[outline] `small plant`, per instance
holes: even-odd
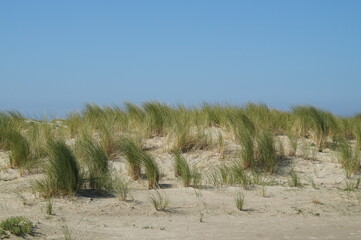
[[[243,133],[239,133],[238,131],[238,138],[240,143],[242,147],[241,156],[243,163],[243,167],[246,168],[255,168],[255,164],[254,147],[254,138],[252,134],[248,131],[244,131]]]
[[[358,189],[359,187],[361,182],[361,178],[359,178],[355,181],[357,182],[351,181],[346,180],[346,188],[343,190],[350,192],[350,191],[354,191]]]
[[[72,239],[71,234],[67,226],[63,226],[63,228],[64,240],[71,240]]]
[[[309,177],[308,179],[307,177],[307,180],[310,184],[312,187],[312,188],[317,189],[316,183],[314,182],[313,178]]]
[[[121,201],[125,201],[127,198],[129,191],[129,183],[125,181],[125,180],[120,177],[116,177],[113,181],[113,189],[116,195]]]
[[[187,162],[183,156],[180,151],[174,151],[174,165],[175,173],[176,177],[180,177],[182,178],[183,186],[185,187],[189,187],[191,183],[192,176],[190,168]]]
[[[160,172],[158,166],[153,157],[152,157],[147,153],[143,151],[141,155],[142,164],[143,164],[145,169],[145,173],[147,177],[148,183],[148,187],[149,189],[153,189],[159,186]]]
[[[348,178],[352,176],[351,175],[359,171],[361,163],[360,162],[360,155],[358,150],[353,150],[351,146],[346,139],[342,139],[339,145],[339,147],[340,163],[345,170],[347,179]]]
[[[27,234],[31,234],[34,227],[33,223],[27,218],[21,216],[19,217],[11,217],[5,220],[0,223],[0,228],[4,229],[3,230],[11,232],[11,233],[19,236]]]
[[[288,154],[292,157],[292,156],[296,156],[297,151],[298,141],[297,137],[290,135],[288,136],[290,145],[290,149]]]
[[[199,170],[196,166],[193,166],[191,175],[192,177],[192,186],[196,188],[199,188],[201,185],[202,179],[202,175]]]
[[[224,174],[228,174],[228,183],[233,184],[233,183],[242,185],[244,189],[249,189],[251,185],[251,181],[248,175],[247,174],[239,161],[236,161],[231,164],[232,165],[224,169],[224,170],[228,169],[228,173],[226,172],[222,173]]]
[[[140,178],[141,174],[141,162],[142,150],[140,146],[134,140],[128,139],[124,139],[123,141],[122,148],[129,165],[128,171],[128,175],[132,177],[133,180],[136,180]]]
[[[152,193],[150,194],[149,199],[152,204],[157,211],[165,211],[169,204],[169,200],[166,196],[161,194],[160,192],[156,190],[154,194]]]
[[[49,198],[46,205],[46,213],[49,215],[53,215],[53,199],[51,198]]]
[[[219,156],[220,159],[224,159],[224,153],[225,149],[223,136],[221,132],[219,130],[218,135],[217,141],[218,145],[218,150],[219,154],[220,158]]]
[[[235,201],[237,209],[241,211],[244,210],[245,199],[244,198],[244,194],[240,192],[240,193],[237,194],[235,198]]]
[[[289,174],[291,178],[291,181],[289,181],[289,186],[292,187],[302,187],[302,183],[300,182],[300,178],[292,169]]]
[[[261,190],[261,196],[265,198],[268,196],[267,193],[265,185],[262,185]]]

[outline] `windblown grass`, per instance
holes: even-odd
[[[269,173],[273,173],[276,169],[277,168],[277,164],[276,151],[273,137],[270,133],[266,132],[263,132],[258,135],[256,140],[257,144],[257,163],[258,167],[262,169],[264,171]]]
[[[244,206],[245,202],[244,195],[243,193],[238,193],[235,198],[235,201],[237,209],[241,211],[244,210]]]
[[[10,167],[13,168],[19,168],[22,172],[26,170],[30,170],[32,168],[36,167],[36,162],[34,157],[31,152],[30,144],[28,141],[23,135],[18,132],[14,130],[10,130],[10,131],[5,132],[3,136],[5,140],[7,145],[9,146],[10,154]]]
[[[145,172],[148,182],[148,188],[151,189],[157,188],[159,186],[160,174],[158,166],[153,157],[152,157],[147,153],[143,151],[141,154],[141,157],[142,163],[144,166]]]
[[[162,194],[158,191],[156,190],[155,192],[150,194],[149,199],[151,203],[155,209],[155,210],[160,211],[165,211],[167,208],[169,204],[169,200],[166,195]]]
[[[48,154],[49,162],[45,168],[45,179],[36,182],[36,189],[43,197],[48,198],[55,196],[73,195],[79,187],[81,180],[79,167],[76,159],[73,153],[69,147],[62,141],[57,141],[53,142],[50,142],[48,148]]]
[[[84,154],[84,160],[87,167],[86,175],[87,179],[87,184],[89,184],[89,188],[99,191],[106,190],[111,190],[111,173],[109,169],[108,162],[108,158],[102,146],[97,143],[91,139],[86,137],[80,140],[80,145],[82,146]]]
[[[360,153],[358,149],[353,149],[349,142],[345,139],[340,140],[339,148],[340,162],[346,173],[346,176],[349,177],[353,174],[357,173],[360,169]]]
[[[325,142],[328,136],[332,135],[335,132],[337,132],[337,122],[335,117],[329,112],[316,108],[312,106],[293,106],[293,113],[296,118],[296,130],[300,136],[306,136],[310,134],[314,140],[319,152],[323,150]]]
[[[174,153],[173,151],[174,159],[174,165],[175,173],[176,177],[180,177],[182,180],[183,186],[186,187],[192,186],[195,187],[199,187],[201,183],[202,177],[201,173],[199,171],[195,166],[191,167],[190,167],[188,163],[183,156],[180,151],[175,151]]]
[[[143,107],[146,115],[145,116],[145,120],[147,125],[146,128],[149,137],[160,136],[165,136],[167,131],[167,125],[170,121],[172,109],[168,106],[164,104],[157,102],[148,102],[143,105]]]
[[[130,139],[123,139],[122,144],[122,150],[125,155],[126,159],[128,162],[128,175],[132,177],[133,180],[136,180],[140,178],[141,174],[142,152],[142,150],[139,143],[137,144],[134,140]]]

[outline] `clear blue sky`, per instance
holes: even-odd
[[[361,1],[341,0],[337,1],[327,0],[264,0],[234,1],[188,0],[173,1],[165,0],[99,1],[87,0],[79,1],[1,0],[0,8],[0,110],[18,110],[26,114],[42,115],[49,112],[58,115],[81,109],[84,103],[92,102],[101,105],[120,105],[125,101],[140,103],[151,100],[157,100],[171,104],[181,103],[191,105],[197,105],[203,102],[241,104],[248,102],[263,102],[272,107],[285,110],[292,105],[309,104],[341,114],[353,114],[361,111]]]

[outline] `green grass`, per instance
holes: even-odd
[[[80,186],[80,170],[76,159],[73,153],[69,147],[62,141],[57,141],[53,142],[50,142],[48,148],[48,157],[49,161],[45,168],[45,177],[43,180],[37,181],[35,186],[36,190],[40,192],[43,197],[48,198],[55,196],[73,195]]]
[[[145,113],[146,130],[148,134],[149,137],[160,136],[165,136],[167,132],[167,125],[170,121],[170,120],[171,113],[173,109],[166,105],[159,102],[147,102],[143,104],[143,106]]]
[[[309,135],[312,137],[319,151],[323,151],[324,145],[327,137],[332,135],[333,133],[337,132],[337,128],[338,128],[336,119],[334,115],[329,112],[308,105],[295,106],[291,109],[296,118],[295,126],[300,136]]]
[[[189,165],[181,153],[182,152],[176,151],[175,150],[173,154],[174,158],[174,167],[175,175],[176,177],[180,177],[182,179],[183,185],[184,187],[188,187],[191,185],[192,177],[191,169],[190,169]]]
[[[114,180],[113,178],[113,190],[117,197],[122,201],[126,201],[129,193],[129,182],[125,181],[122,177],[116,176]]]
[[[242,193],[238,193],[235,198],[235,202],[237,209],[241,211],[244,210],[244,206],[245,202],[244,194]]]
[[[142,150],[141,156],[141,160],[145,170],[145,174],[147,178],[148,182],[148,188],[151,189],[157,188],[159,185],[160,176],[160,172],[158,166],[153,157],[152,157],[147,153],[143,151]]]
[[[133,180],[136,180],[140,178],[141,174],[142,152],[142,150],[139,143],[131,139],[123,139],[122,144],[122,150],[125,155],[126,159],[128,163],[128,175],[132,177]]]
[[[241,153],[241,158],[243,162],[243,167],[246,168],[250,168],[254,169],[256,166],[255,151],[254,136],[248,131],[244,131],[243,133],[239,133],[239,137],[238,137],[240,144],[242,148]]]
[[[184,187],[188,187],[192,186],[195,187],[199,187],[201,184],[202,178],[202,174],[201,174],[196,166],[191,167],[180,152],[179,151],[175,151],[174,153],[173,151],[174,161],[174,169],[176,177],[180,177],[182,181]]]
[[[46,213],[49,215],[53,215],[53,200],[54,199],[50,198],[47,200],[46,207]]]
[[[26,138],[21,134],[15,130],[11,130],[4,133],[5,138],[9,146],[10,152],[10,167],[15,168],[20,168],[22,171],[31,169],[31,168],[35,167],[35,159],[31,151],[30,144]]]
[[[289,173],[291,180],[289,182],[289,186],[292,187],[302,187],[303,185],[300,180],[300,178],[293,170]]]
[[[32,222],[27,218],[21,216],[19,217],[11,217],[5,220],[0,223],[0,228],[1,228],[6,231],[8,231],[13,234],[19,236],[23,236],[27,234],[31,234],[33,230],[34,226]]]
[[[157,188],[159,184],[160,174],[158,166],[153,157],[151,156],[141,148],[140,144],[135,141],[131,139],[123,139],[122,151],[123,151],[128,162],[128,174],[135,180],[139,179],[141,174],[141,166],[143,166],[148,181],[148,185],[149,189]]]
[[[88,184],[89,188],[100,192],[104,190],[111,190],[111,173],[109,169],[108,162],[108,157],[102,146],[90,138],[89,137],[85,137],[80,140],[80,145],[83,149],[83,156],[85,164],[87,169],[86,174],[86,184]]]
[[[263,132],[258,135],[256,139],[257,145],[257,154],[256,152],[257,160],[257,164],[259,168],[268,173],[274,173],[277,168],[277,159],[275,145],[273,137],[270,133],[266,132]]]
[[[152,204],[155,209],[155,210],[160,211],[165,211],[167,208],[169,204],[169,200],[166,195],[162,194],[158,191],[156,190],[155,192],[151,193],[150,192],[149,199],[150,203]]]
[[[345,171],[347,177],[349,177],[353,174],[357,173],[360,169],[361,164],[360,159],[360,153],[358,149],[353,149],[349,142],[345,139],[342,139],[339,144],[339,150],[340,162]]]
[[[291,134],[288,135],[290,149],[288,153],[288,155],[292,157],[295,156],[296,156],[298,145],[298,141],[297,137],[296,137]]]

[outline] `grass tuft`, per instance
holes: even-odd
[[[155,210],[160,211],[165,211],[167,208],[169,204],[169,199],[165,196],[167,195],[163,195],[158,191],[156,190],[153,194],[152,192],[149,196],[149,199],[151,203],[155,209]]]
[[[237,209],[241,211],[244,210],[244,206],[245,202],[244,195],[243,193],[238,193],[235,198],[235,201]]]
[[[79,168],[78,164],[74,155],[68,146],[62,141],[56,141],[54,142],[50,142],[48,148],[48,153],[49,163],[45,167],[45,179],[36,182],[36,188],[40,193],[40,194],[46,198],[48,198],[59,195],[61,196],[70,195],[74,194],[78,188],[80,184],[80,177]]]

